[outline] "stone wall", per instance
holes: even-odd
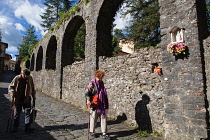
[[[204,50],[205,60],[205,65],[206,79],[206,86],[207,86],[206,88],[208,105],[210,104],[210,37],[208,37],[208,38],[204,40],[204,48],[205,52]],[[209,108],[208,106],[208,111],[210,111]],[[209,117],[208,118],[209,120]]]
[[[164,137],[167,139],[180,139],[187,140],[196,139],[207,138],[207,126],[208,118],[207,121],[205,117],[209,115],[206,109],[206,85],[205,76],[203,51],[202,40],[204,36],[207,29],[204,25],[201,19],[205,19],[205,15],[203,11],[205,7],[202,3],[206,1],[202,0],[193,0],[189,1],[171,0],[167,1],[163,0],[159,0],[160,10],[161,18],[160,16],[161,34],[162,59],[163,69],[163,86],[165,117],[165,132]],[[167,52],[167,46],[171,41],[170,30],[176,26],[184,29],[184,42],[188,49],[187,55],[183,56],[175,56]]]
[[[142,49],[137,52],[126,56],[121,56],[109,58],[105,58],[101,57],[99,63],[99,69],[105,70],[106,74],[104,80],[107,91],[109,96],[110,104],[110,108],[109,112],[111,117],[127,117],[127,121],[128,125],[137,124],[141,129],[156,130],[163,133],[164,128],[163,124],[164,120],[163,100],[162,89],[163,91],[161,76],[155,73],[153,69],[153,64],[157,63],[161,66],[161,49],[152,49],[148,50],[146,49]]]
[[[99,68],[105,71],[106,75],[104,81],[109,96],[110,106],[109,113],[109,117],[117,119],[121,119],[118,121],[123,121],[127,119],[127,123],[132,126],[139,125],[143,128],[143,127],[156,130],[163,133],[163,125],[162,125],[164,121],[163,116],[164,113],[163,108],[163,99],[161,91],[163,90],[161,83],[161,76],[153,72],[153,64],[157,63],[161,66],[161,56],[160,49],[143,49],[138,52],[125,56],[121,56],[108,58],[100,57],[99,64]],[[62,95],[64,101],[68,102],[80,107],[85,107],[85,100],[84,96],[85,90],[88,84],[84,82],[85,77],[84,72],[84,62],[77,62],[65,67],[63,74],[63,85],[62,89],[63,97]],[[146,97],[147,101],[141,98],[142,96]],[[148,127],[144,122],[151,124]],[[142,91],[143,93],[139,92]]]
[[[39,71],[33,71],[32,74],[34,80],[35,88],[42,92],[44,92],[44,93],[49,95],[55,98],[60,98],[60,94],[59,96],[60,91],[58,87],[57,89],[56,82],[60,79],[56,79],[56,74],[54,70],[44,70],[46,69]]]
[[[84,61],[79,61],[81,62],[75,62],[71,65],[66,66],[63,70],[62,95],[62,99],[66,102],[73,104],[79,107],[85,107],[85,97],[84,92],[85,94],[85,89],[87,86],[85,83],[85,74]]]

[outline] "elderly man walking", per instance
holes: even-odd
[[[34,103],[36,98],[36,94],[35,90],[32,76],[30,76],[30,71],[27,69],[23,69],[20,75],[18,75],[13,79],[8,88],[8,91],[11,97],[14,98],[14,103],[15,107],[14,114],[14,123],[13,132],[17,132],[18,131],[20,116],[23,107],[25,114],[25,132],[29,133],[33,131],[34,130],[30,128],[30,120],[31,102],[32,97],[33,99]]]

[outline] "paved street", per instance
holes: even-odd
[[[11,103],[7,88],[8,88],[9,84],[15,75],[15,72],[9,71],[3,74],[0,74],[0,140],[69,140],[73,139],[84,140],[88,140],[88,112],[66,103],[48,96],[43,93],[37,92],[36,108],[38,111],[36,122],[32,124],[32,127],[35,128],[35,132],[27,135],[24,131],[24,121],[23,117],[24,113],[22,113],[20,127],[18,133],[6,133],[6,130],[9,112],[9,107]],[[146,138],[141,137],[135,133],[138,132],[133,128],[129,127],[122,123],[118,121],[113,121],[109,120],[108,123],[108,133],[112,139],[125,140],[135,140],[139,139],[156,140],[160,140],[160,138],[151,135]],[[100,136],[100,132],[99,124],[95,132]]]

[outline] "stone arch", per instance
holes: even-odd
[[[31,62],[30,67],[30,71],[33,71],[34,69],[34,54],[33,52],[31,59],[31,60],[30,64]]]
[[[43,50],[42,46],[40,46],[37,54],[36,63],[36,71],[38,71],[42,69],[43,59]]]
[[[108,0],[107,1],[103,1],[103,3],[100,9],[96,27],[97,31],[97,38],[96,42],[97,46],[96,51],[97,56],[112,56],[113,52],[111,44],[112,42],[112,37],[111,33],[113,25],[114,19],[114,17],[117,11],[120,7],[123,2],[123,0],[118,0],[114,1]],[[135,120],[138,126],[142,125],[145,125],[140,127],[144,127],[145,130],[152,131],[152,127],[151,120],[149,115],[149,111],[146,106],[149,103],[145,103],[145,100],[139,100],[135,107],[135,112],[134,110],[135,116]],[[98,66],[96,67],[99,69],[103,69],[104,67],[100,59],[100,63],[97,63]],[[139,111],[140,113],[143,109],[145,111],[143,117],[139,115]],[[124,112],[125,116],[129,113],[128,112]],[[125,78],[128,82],[128,78],[126,77]],[[116,106],[120,106],[120,102],[119,104]],[[149,96],[145,98],[150,98]],[[116,110],[112,112],[115,112],[116,114]],[[145,119],[146,117],[146,121]]]
[[[46,54],[46,58],[45,69],[50,69],[55,70],[56,68],[56,57],[57,45],[57,41],[55,36],[54,35],[52,36],[51,37],[48,44]]]
[[[65,31],[63,41],[62,52],[61,63],[62,67],[66,66],[67,65],[71,65],[74,61],[74,39],[76,35],[78,30],[84,22],[84,19],[80,16],[75,16],[68,24]]]
[[[120,6],[121,3],[122,5],[123,0],[116,0],[114,1],[110,0],[106,0],[108,1],[104,1],[101,7],[97,21],[96,30],[97,28],[97,46],[96,50],[97,56],[111,56],[113,51],[111,46],[112,36],[111,37],[112,24],[114,20],[114,17],[116,13]]]

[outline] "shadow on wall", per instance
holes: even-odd
[[[125,113],[124,113],[121,115],[117,116],[117,120],[116,121],[121,123],[122,122],[128,119],[127,118],[127,117]]]
[[[147,108],[147,103],[148,105],[150,101],[150,97],[148,95],[144,94],[142,97],[142,100],[138,101],[135,108],[135,119],[137,123],[140,130],[145,131],[152,132],[152,128],[151,121],[149,114],[149,110]]]

